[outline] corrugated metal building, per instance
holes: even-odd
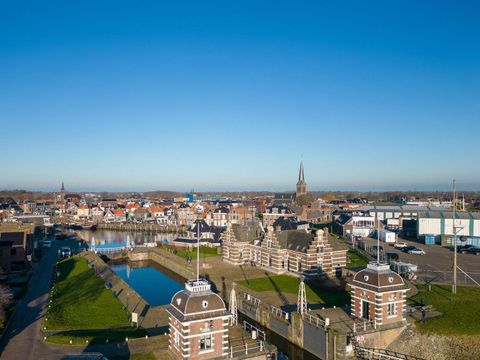
[[[418,213],[417,230],[417,236],[420,237],[427,235],[441,236],[444,235],[453,235],[453,211],[427,211]],[[476,212],[455,212],[455,225],[457,228],[457,235],[467,237],[480,237],[480,213]]]

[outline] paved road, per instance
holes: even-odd
[[[17,305],[16,311],[9,322],[3,337],[0,343],[0,359],[10,360],[51,359],[62,357],[63,350],[57,354],[47,345],[43,341],[41,330],[41,321],[48,298],[48,293],[50,286],[54,265],[58,258],[58,249],[62,246],[68,245],[74,248],[79,242],[71,240],[64,240],[60,241],[52,240],[52,248],[45,251],[40,262],[33,264],[34,268],[34,272],[29,284],[27,292],[25,296]]]
[[[418,268],[422,270],[437,271],[447,271],[451,270],[453,263],[453,253],[450,249],[442,247],[438,245],[425,245],[414,241],[399,239],[400,242],[405,242],[409,245],[415,246],[424,249],[427,255],[418,255],[408,254],[396,249],[389,244],[381,243],[385,252],[391,252],[399,254],[400,260],[418,265]],[[480,256],[476,256],[471,254],[464,254],[458,253],[458,264],[464,271],[469,272],[480,273]],[[375,239],[366,238],[366,243],[370,246],[376,245],[377,243]]]

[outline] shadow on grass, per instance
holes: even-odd
[[[314,306],[321,307],[329,307],[336,306],[340,307],[350,303],[350,294],[346,291],[344,287],[340,286],[327,277],[326,279],[319,281],[321,280],[306,281],[310,289],[324,302]]]
[[[282,305],[286,305],[289,303],[287,299],[280,289],[278,285],[275,282],[266,271],[265,274],[269,280],[282,303]]]
[[[147,335],[147,331],[142,328],[125,327],[125,328],[104,329],[98,330],[75,330],[58,332],[47,337],[46,342],[57,344],[70,344],[70,340],[72,345],[106,345],[106,344],[123,342],[127,339],[143,338]]]

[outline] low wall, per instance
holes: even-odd
[[[158,327],[162,327],[168,325],[165,321],[165,316],[159,316],[150,311],[151,306],[132,288],[121,278],[116,274],[111,269],[98,255],[92,252],[88,252],[81,255],[85,258],[89,266],[93,267],[98,275],[103,279],[105,283],[112,291],[128,311],[130,313],[138,313],[139,317],[139,325],[145,328]],[[165,310],[162,309],[158,309],[155,313]]]

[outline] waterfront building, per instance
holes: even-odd
[[[176,293],[173,297],[170,304],[165,308],[169,315],[169,348],[176,358],[183,359],[193,359],[204,360],[225,357],[228,355],[228,327],[231,316],[227,311],[225,304],[221,297],[213,292],[210,284],[207,280],[201,279],[187,281],[185,285],[185,289]]]
[[[75,219],[84,221],[89,219],[90,217],[90,209],[87,204],[83,204],[79,206],[78,207],[76,211]]]
[[[408,289],[405,284],[401,276],[390,269],[389,265],[375,262],[367,264],[367,268],[356,273],[349,284],[352,290],[351,299],[351,314],[356,317],[368,320],[378,326],[388,324],[397,323],[406,319],[406,293]]]
[[[186,236],[180,237],[173,240],[173,246],[184,246],[193,247],[197,246],[197,239],[199,244],[203,246],[216,247],[220,247],[221,242],[220,240],[220,236],[222,228],[215,227],[208,225],[206,221],[202,219],[198,219],[191,225],[190,225],[186,231]]]
[[[250,263],[278,274],[287,273],[294,275],[316,276],[324,274],[330,276],[337,274],[346,266],[346,249],[340,245],[331,241],[327,229],[317,231],[315,235],[302,230],[286,230],[282,231],[269,226],[266,233],[261,230],[258,225],[251,224],[246,226],[235,224],[229,224],[226,230],[222,235],[222,259],[232,264],[239,265],[246,263]]]
[[[185,226],[189,226],[193,224],[197,218],[197,214],[193,208],[187,203],[183,202],[178,206],[176,214],[177,214],[177,221],[178,225]]]

